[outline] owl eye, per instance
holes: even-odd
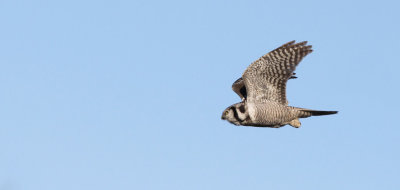
[[[225,115],[227,115],[229,111],[225,111]]]

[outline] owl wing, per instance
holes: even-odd
[[[245,100],[247,97],[247,93],[243,78],[240,78],[236,80],[232,85],[232,90],[243,100]],[[296,79],[296,77],[294,72],[293,75],[288,79]]]
[[[239,95],[239,97],[243,100],[247,98],[247,94],[246,87],[245,87],[243,78],[240,78],[236,80],[232,85],[232,89],[235,93]]]
[[[260,102],[273,101],[284,105],[288,105],[286,98],[286,84],[288,79],[293,78],[293,73],[296,67],[302,59],[308,54],[312,52],[312,45],[307,45],[306,41],[298,43],[291,41],[268,53],[251,64],[245,71],[242,77],[243,78],[247,93],[247,102]]]

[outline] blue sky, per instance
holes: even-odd
[[[0,190],[139,189],[215,189],[334,190],[375,189],[396,190],[400,188],[400,155],[399,100],[399,56],[400,32],[398,2],[394,1],[186,1],[74,1],[46,1],[2,0],[0,4],[0,79],[1,83],[0,104]],[[303,60],[296,71],[298,79],[289,81],[287,92],[290,105],[321,110],[339,110],[337,115],[303,119],[301,128],[297,129],[287,126],[279,129],[238,127],[220,119],[222,111],[228,106],[241,100],[231,90],[231,85],[250,63],[269,51],[290,40],[309,41],[315,51]]]

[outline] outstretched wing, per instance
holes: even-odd
[[[251,64],[245,71],[242,77],[243,78],[247,93],[247,102],[259,102],[274,101],[287,106],[286,93],[286,81],[291,78],[296,67],[302,59],[308,54],[312,52],[312,45],[307,45],[306,41],[298,43],[291,41],[268,53]]]

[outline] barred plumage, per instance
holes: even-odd
[[[307,55],[312,52],[312,45],[307,45],[306,41],[298,43],[291,41],[279,47],[263,56],[254,62],[246,69],[241,78],[235,81],[232,86],[233,91],[239,95],[242,101],[229,107],[223,112],[222,119],[226,119],[230,122],[236,125],[271,127],[280,127],[289,124],[295,127],[300,127],[300,121],[297,119],[317,115],[325,115],[338,113],[335,111],[318,111],[288,106],[288,102],[286,99],[286,84],[289,79],[296,78],[294,71],[299,62]],[[238,108],[245,108],[244,112],[238,112]]]

